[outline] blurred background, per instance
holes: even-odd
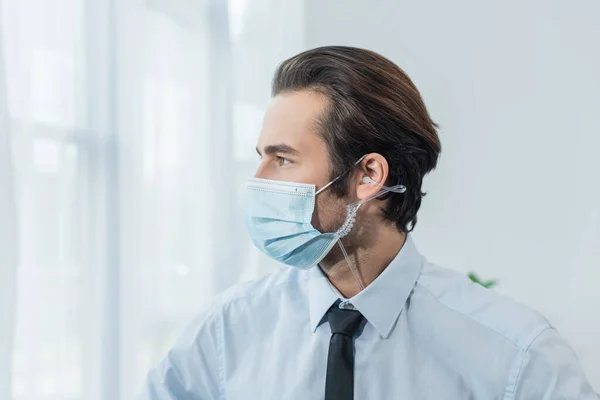
[[[365,47],[381,53],[400,65],[417,84],[435,121],[439,123],[443,152],[438,169],[425,181],[427,195],[414,234],[418,247],[432,262],[467,273],[473,271],[484,279],[499,279],[497,290],[542,312],[575,349],[593,386],[600,391],[600,141],[600,2],[594,0],[516,1],[255,0],[0,0],[0,400],[122,400],[134,398],[149,367],[161,358],[187,322],[220,290],[278,267],[254,251],[242,225],[241,204],[244,182],[258,163],[254,148],[270,93],[270,78],[278,62],[300,51],[322,45],[338,44]]]

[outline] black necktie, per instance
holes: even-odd
[[[354,376],[354,360],[353,337],[354,334],[361,324],[364,318],[360,312],[355,310],[348,310],[340,309],[336,303],[328,310],[327,315],[332,333],[330,341],[327,365],[325,400],[353,400]]]

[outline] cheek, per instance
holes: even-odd
[[[325,191],[322,195],[317,196],[315,204],[315,210],[313,213],[311,224],[312,222],[313,227],[323,233],[334,232],[341,227],[346,217],[346,208],[347,202],[344,198],[339,198],[329,195],[325,196]]]

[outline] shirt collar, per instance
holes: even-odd
[[[395,323],[411,293],[421,271],[422,259],[416,248],[410,235],[407,235],[405,243],[400,251],[384,271],[367,287],[349,300],[354,306],[375,328],[383,338],[389,337]],[[326,312],[339,297],[331,287],[326,277],[317,265],[310,271],[311,277],[308,282],[310,322],[313,333],[323,321]]]
[[[319,266],[314,266],[309,272],[310,276],[308,283],[308,294],[310,321],[310,325],[313,332],[315,332],[317,328],[323,321],[325,314],[332,305],[337,301],[339,297],[331,287],[327,277],[323,273]]]

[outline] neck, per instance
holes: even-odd
[[[392,261],[404,245],[407,234],[399,232],[393,227],[385,227],[376,232],[370,232],[369,246],[345,246],[350,260],[365,288],[375,280]],[[339,292],[346,298],[350,298],[359,293],[361,289],[347,262],[338,247],[335,251],[330,253],[319,265],[324,273]]]

